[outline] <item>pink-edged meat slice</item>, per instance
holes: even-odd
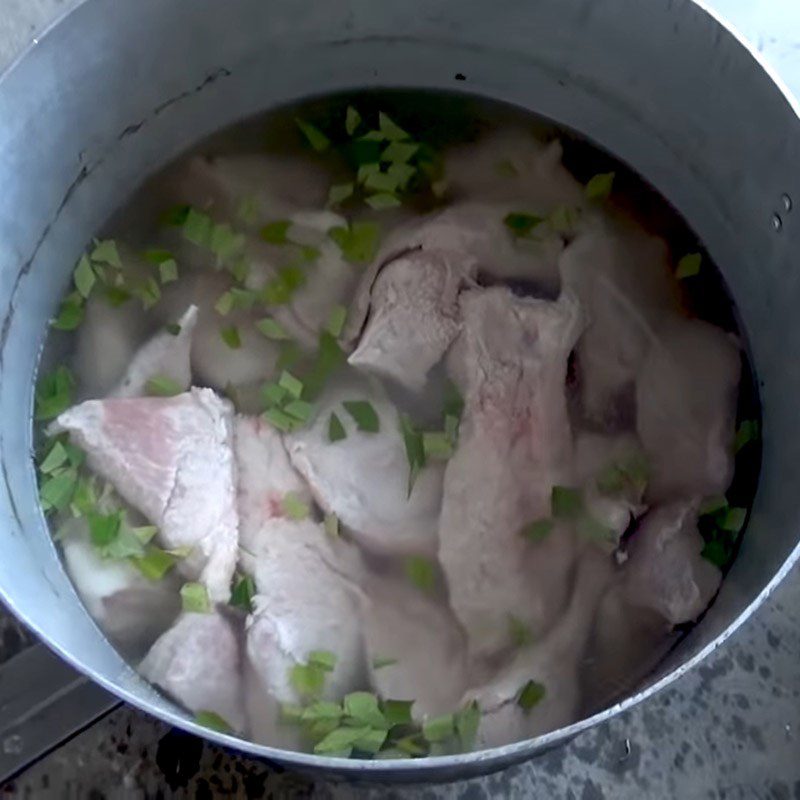
[[[87,452],[87,462],[93,471],[110,482],[123,498],[159,528],[159,541],[166,549],[191,548],[191,552],[181,565],[186,575],[205,584],[213,601],[222,602],[228,599],[237,556],[238,528],[232,436],[233,411],[231,405],[207,389],[193,389],[187,393],[167,398],[115,398],[87,401],[63,413],[57,420],[54,429],[68,432],[75,443]]]

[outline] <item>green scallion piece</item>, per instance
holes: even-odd
[[[533,680],[529,680],[520,690],[517,700],[517,705],[527,713],[541,701],[545,697],[546,691],[543,685]]]
[[[298,521],[308,518],[310,511],[309,505],[304,501],[294,492],[288,492],[283,497],[281,501],[281,507],[283,512],[288,518]]]
[[[206,587],[199,583],[195,582],[191,582],[183,585],[180,591],[183,611],[193,613],[199,613],[203,614],[211,612],[212,608],[211,602]]]
[[[151,396],[169,397],[184,393],[184,387],[172,378],[162,375],[156,375],[149,379],[146,384],[146,393]]]
[[[700,271],[702,264],[702,256],[698,253],[692,253],[683,256],[679,261],[676,268],[675,276],[679,279],[684,279],[696,276]]]
[[[329,149],[330,145],[330,141],[328,137],[314,125],[299,118],[295,118],[295,122],[304,135],[309,144],[316,152],[321,153]]]
[[[289,340],[290,336],[279,322],[269,316],[257,321],[256,326],[260,333],[269,339],[276,341]]]
[[[346,111],[345,128],[347,135],[352,137],[355,133],[361,123],[361,116],[357,110],[352,106],[348,106]]]
[[[358,430],[368,433],[377,433],[380,429],[380,421],[378,415],[373,406],[369,401],[361,400],[349,400],[342,403],[343,407],[355,422]]]
[[[220,336],[223,342],[231,349],[241,349],[242,343],[239,331],[237,327],[233,325],[220,329]]]
[[[610,195],[612,190],[615,177],[615,172],[603,173],[593,176],[585,186],[585,195],[588,200],[593,201],[598,201],[607,199]]]
[[[404,566],[407,578],[420,590],[427,593],[432,592],[436,584],[436,568],[432,561],[422,556],[411,556],[405,559]]]
[[[335,443],[346,438],[347,434],[345,429],[340,419],[335,413],[331,413],[329,421],[328,432],[329,442]]]

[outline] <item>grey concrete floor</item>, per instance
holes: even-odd
[[[120,710],[72,740],[0,791],[6,797],[55,798],[232,797],[317,798],[321,800],[392,798],[399,800],[473,800],[490,797],[519,798],[572,798],[579,800],[662,798],[767,798],[800,800],[800,569],[795,569],[773,596],[730,642],[677,684],[631,712],[585,734],[568,745],[523,766],[483,779],[433,788],[354,787],[310,781],[249,760],[234,757],[128,709]],[[800,0],[709,0],[709,5],[731,20],[756,46],[800,96]],[[77,0],[0,0],[0,68],[10,61],[52,19],[77,4]]]

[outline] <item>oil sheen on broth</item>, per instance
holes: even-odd
[[[640,684],[713,599],[737,548],[759,469],[758,405],[742,337],[721,276],[678,215],[630,170],[570,132],[513,109],[461,96],[393,91],[326,98],[272,113],[222,132],[149,179],[80,258],[48,339],[36,395],[37,465],[43,507],[77,590],[97,624],[143,675],[207,726],[271,745],[352,758],[413,758],[484,748],[538,736],[606,706]]]

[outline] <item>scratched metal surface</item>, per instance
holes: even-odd
[[[260,763],[236,758],[130,710],[118,711],[71,741],[0,791],[7,797],[133,798],[162,796],[311,798],[329,800],[393,798],[397,800],[480,800],[488,797],[599,800],[606,798],[755,798],[800,799],[800,569],[795,569],[778,591],[730,642],[698,669],[643,706],[581,736],[577,740],[530,763],[487,778],[444,786],[395,789],[339,786],[282,773]],[[729,19],[755,46],[796,93],[800,94],[800,4],[795,0],[711,0],[707,4]],[[0,0],[0,67],[4,66],[49,22],[75,4],[75,0]],[[30,639],[0,613],[0,662],[25,646]]]

